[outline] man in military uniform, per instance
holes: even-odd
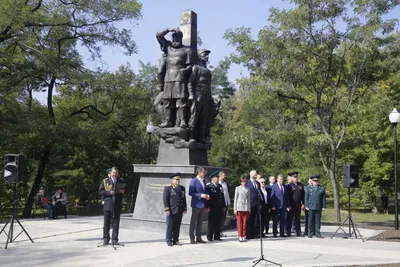
[[[304,209],[304,228],[305,228],[304,232],[304,236],[308,236],[308,217],[309,211],[306,209]],[[308,180],[308,185],[304,187],[305,194],[312,186],[312,181],[310,177]],[[305,205],[305,202],[304,203]]]
[[[190,75],[188,84],[189,96],[189,100],[194,100],[191,109],[191,114],[189,122],[190,132],[190,139],[194,140],[193,132],[194,128],[198,130],[198,136],[197,140],[201,143],[208,143],[207,138],[207,130],[211,112],[213,107],[211,105],[213,102],[211,95],[211,82],[212,76],[211,72],[207,67],[210,51],[205,49],[200,49],[198,52],[198,63],[192,67],[192,70]]]
[[[110,227],[112,221],[112,245],[120,245],[118,242],[119,227],[120,217],[122,205],[122,197],[125,192],[125,189],[120,189],[119,192],[116,192],[116,185],[120,183],[126,184],[122,178],[119,178],[118,170],[116,167],[112,167],[108,177],[101,181],[99,189],[99,193],[102,197],[104,208],[104,215],[103,238],[103,245],[108,245],[110,240]]]
[[[319,185],[319,180],[320,176],[318,175],[311,176],[313,186],[308,188],[308,189],[305,193],[305,209],[309,211],[308,220],[309,220],[308,225],[308,237],[312,239],[313,235],[319,238],[323,238],[320,232],[321,222],[321,218],[322,210],[325,210],[326,204],[325,189]]]
[[[300,220],[301,210],[304,209],[304,187],[302,183],[298,182],[298,172],[292,172],[288,174],[291,178],[291,182],[288,185],[289,200],[291,208],[288,214],[287,223],[286,228],[287,236],[291,236],[292,222],[294,218],[295,230],[297,236],[301,236],[301,229]]]
[[[165,187],[163,194],[163,200],[165,211],[165,213],[168,218],[167,229],[168,235],[167,242],[168,246],[178,245],[179,246],[183,245],[179,241],[179,237],[180,229],[183,213],[186,214],[187,210],[185,187],[180,185],[180,173],[176,173],[170,176],[170,178],[172,181],[171,185]]]
[[[210,198],[207,204],[210,209],[208,215],[208,219],[207,240],[211,241],[215,240],[222,241],[220,234],[221,234],[220,225],[222,214],[225,208],[227,208],[225,202],[224,194],[222,185],[219,184],[219,175],[218,177],[219,172],[214,172],[211,176],[211,182],[207,185],[207,189],[209,193]]]
[[[158,80],[159,84],[163,85],[163,92],[162,101],[164,109],[165,120],[159,127],[172,127],[174,126],[185,128],[187,127],[187,101],[188,97],[187,86],[187,79],[191,69],[192,59],[192,55],[191,48],[182,45],[183,33],[178,29],[170,28],[161,31],[156,34],[157,39],[161,47],[161,50],[165,53],[165,57],[161,63],[159,69]],[[172,34],[172,42],[167,40],[164,36],[171,32]],[[176,109],[176,114],[171,113]],[[174,124],[174,117],[175,119],[175,126]]]

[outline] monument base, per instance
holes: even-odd
[[[196,142],[191,144],[189,147],[176,148],[174,144],[168,143],[160,138],[160,142],[157,161],[157,164],[166,165],[172,164],[185,165],[198,165],[207,166],[208,164],[207,152],[210,148],[212,144],[200,144]]]
[[[151,222],[165,223],[166,218],[164,209],[163,198],[163,193],[164,187],[171,184],[170,175],[179,172],[181,173],[180,185],[184,186],[186,190],[187,212],[183,217],[182,224],[189,224],[191,215],[191,196],[189,196],[189,186],[190,182],[195,176],[197,165],[138,165],[134,164],[134,173],[140,173],[141,175],[134,211],[132,218],[146,223],[146,221]],[[226,171],[226,168],[208,166],[204,166],[209,174],[217,171]],[[203,219],[207,221],[207,216]]]

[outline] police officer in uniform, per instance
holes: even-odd
[[[220,224],[222,214],[225,208],[227,208],[225,202],[223,188],[219,183],[219,172],[214,172],[211,176],[211,182],[207,184],[207,189],[209,193],[210,198],[208,201],[207,205],[210,209],[208,216],[208,221],[207,240],[211,241],[215,240],[222,241],[220,234],[221,233]]]
[[[304,187],[302,183],[298,182],[298,172],[292,172],[288,174],[291,178],[291,182],[288,185],[289,200],[291,209],[288,213],[287,223],[286,228],[287,236],[291,236],[291,231],[293,219],[294,219],[295,231],[297,236],[301,236],[301,229],[300,220],[301,210],[304,209]]]
[[[163,194],[163,201],[166,215],[168,219],[167,228],[168,235],[167,240],[167,245],[170,246],[176,245],[180,246],[182,245],[179,241],[179,236],[181,224],[183,213],[186,214],[187,210],[186,198],[185,187],[180,185],[180,173],[176,173],[172,175],[171,174],[170,178],[172,182],[171,185],[165,187]]]
[[[324,187],[319,185],[319,181],[320,175],[314,175],[310,177],[314,186],[308,188],[308,189],[305,193],[305,209],[309,211],[308,218],[309,222],[308,223],[308,237],[312,239],[313,235],[319,238],[323,238],[320,232],[321,222],[321,216],[322,210],[325,210],[326,206],[326,196]]]
[[[113,245],[120,245],[118,242],[119,226],[122,204],[122,197],[126,190],[121,188],[119,192],[114,191],[117,183],[126,183],[122,178],[119,178],[118,169],[117,167],[112,167],[107,178],[103,179],[100,185],[99,189],[99,193],[102,197],[103,202],[104,206],[104,215],[103,238],[103,245],[108,245],[110,241],[110,233],[111,221],[113,230],[111,239]]]

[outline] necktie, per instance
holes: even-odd
[[[253,182],[254,188],[257,189],[256,182]]]
[[[282,194],[283,194],[283,187],[284,186],[280,185],[280,189]]]

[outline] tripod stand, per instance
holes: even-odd
[[[259,259],[252,262],[254,263],[253,267],[257,265],[259,263],[263,261],[274,264],[279,266],[283,266],[282,265],[272,261],[265,259],[263,252],[263,239],[262,230],[263,232],[262,225],[262,221],[261,217],[262,213],[261,208],[262,210],[262,204],[260,203],[261,199],[261,189],[258,188],[257,191],[257,203],[258,211],[259,225],[260,243],[260,248],[261,254]]]
[[[15,241],[22,232],[24,232],[28,237],[33,244],[34,242],[22,225],[18,219],[16,213],[16,204],[17,200],[16,189],[16,183],[14,183],[14,189],[13,210],[12,214],[9,219],[0,232],[0,235],[4,230],[4,234],[8,237],[7,238],[5,249],[7,249],[9,243],[11,243]],[[14,226],[15,222],[17,222],[21,228],[22,230],[19,234],[14,237]],[[10,222],[10,227],[7,235],[5,229]]]
[[[358,236],[360,237],[363,242],[365,242],[354,222],[353,218],[352,217],[351,211],[350,192],[350,187],[348,187],[348,215],[344,222],[342,223],[336,231],[331,238],[332,238],[336,235],[339,230],[342,230],[345,235],[344,239],[345,238],[351,238],[353,233],[354,233],[355,238],[358,239]],[[348,225],[349,229],[347,234],[343,227],[346,223],[347,222],[348,222]]]

